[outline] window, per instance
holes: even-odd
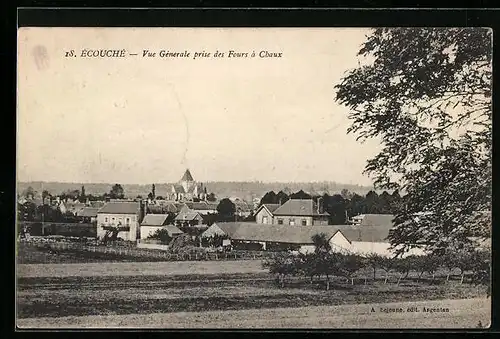
[[[294,226],[295,224],[295,219],[290,219],[289,221],[289,225]]]
[[[262,221],[263,224],[267,224],[268,222],[268,217],[267,216],[263,216]]]
[[[108,220],[108,217],[105,217],[105,221],[107,224]]]
[[[130,223],[130,218],[126,218],[126,224],[129,225]]]
[[[283,219],[277,219],[277,223],[281,225],[283,224]]]
[[[302,219],[302,225],[305,226],[307,225],[307,219]]]

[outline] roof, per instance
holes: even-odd
[[[185,204],[189,209],[196,210],[216,210],[217,206],[217,204],[210,204],[206,202],[185,202]]]
[[[282,216],[286,216],[290,215],[297,216],[329,216],[327,212],[319,213],[318,212],[317,204],[311,199],[290,199],[283,204],[272,213],[277,216],[281,215]]]
[[[393,228],[392,224],[388,224],[384,225],[380,225],[376,227],[365,226],[361,225],[335,225],[344,235],[351,242],[355,241],[366,242],[388,242],[387,238],[389,234],[389,231]]]
[[[273,213],[276,209],[280,207],[280,205],[278,204],[262,204],[256,211],[255,213],[257,214],[262,208],[266,208],[272,215]]]
[[[85,207],[79,211],[77,215],[80,217],[96,217],[99,210],[99,208],[89,207]]]
[[[97,212],[99,213],[116,214],[137,214],[139,211],[140,204],[137,202],[108,202]]]
[[[170,236],[174,235],[183,234],[184,232],[180,230],[180,229],[173,225],[166,225],[162,227],[165,229],[166,229]]]
[[[191,211],[185,211],[180,213],[176,216],[175,220],[193,220],[198,216],[200,216],[201,215],[197,212]]]
[[[105,202],[101,201],[90,201],[90,203],[91,207],[100,208],[104,206],[105,204]]]
[[[182,181],[194,181],[194,180],[189,170],[190,169],[186,169],[186,170],[181,180]]]
[[[182,185],[178,184],[173,184],[172,186],[174,191],[177,193],[185,193],[184,187]]]
[[[365,214],[361,220],[360,225],[363,226],[379,226],[392,227],[393,223],[394,215],[390,214]]]
[[[168,215],[164,214],[147,214],[144,218],[141,224],[141,226],[164,226],[165,223],[167,219]]]
[[[329,239],[335,235],[339,230],[336,226],[302,226],[298,227],[286,225],[267,225],[245,222],[229,222],[227,223],[217,223],[213,225],[219,226],[218,227],[233,240],[261,241],[287,243],[302,244],[313,244],[312,237],[316,234],[325,233],[328,239]]]

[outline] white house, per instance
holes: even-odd
[[[136,241],[140,234],[140,224],[144,215],[144,208],[140,202],[130,201],[114,201],[106,203],[97,213],[97,238],[102,239],[109,230],[110,232],[110,227],[114,227],[119,229],[118,237],[122,238],[123,240]]]
[[[147,214],[144,218],[141,224],[140,229],[140,238],[145,239],[154,234],[157,230],[161,229],[165,229],[170,234],[168,235],[172,237],[184,233],[175,226],[171,225],[167,225],[167,219],[168,215],[164,214]]]

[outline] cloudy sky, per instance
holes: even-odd
[[[372,181],[361,173],[367,160],[378,151],[377,141],[358,143],[353,135],[345,135],[349,124],[347,109],[334,102],[334,88],[348,69],[358,66],[356,54],[369,31],[365,29],[187,29],[157,28],[153,29],[97,28],[27,28],[19,31],[18,64],[18,181],[29,181],[149,183],[172,182],[180,178],[187,166],[198,181],[330,181],[367,185]],[[79,56],[82,49],[122,49],[139,55],[117,59],[107,58],[65,58],[65,52],[73,49]],[[157,53],[161,50],[176,52],[225,52],[224,58],[142,58],[144,48]],[[237,52],[267,51],[282,53],[282,58],[226,58],[229,50]]]

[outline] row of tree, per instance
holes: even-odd
[[[466,273],[472,272],[470,283],[489,285],[491,268],[491,252],[483,250],[462,251],[455,253],[449,253],[439,256],[430,254],[418,256],[414,255],[406,257],[386,257],[374,254],[363,256],[342,253],[332,252],[330,246],[323,235],[316,235],[312,237],[316,247],[314,253],[299,253],[283,252],[263,261],[263,267],[268,269],[271,274],[277,275],[280,286],[284,288],[286,276],[300,276],[309,277],[312,284],[314,277],[325,277],[326,289],[330,289],[330,278],[335,276],[344,278],[354,285],[354,277],[363,270],[365,285],[367,280],[366,270],[371,270],[373,274],[373,280],[376,280],[377,269],[385,272],[384,283],[387,283],[390,273],[397,273],[397,285],[403,279],[407,278],[410,272],[416,272],[419,280],[426,272],[434,281],[437,270],[443,269],[447,272],[446,282],[454,272],[459,269],[461,278],[460,282],[463,283]]]
[[[397,209],[404,202],[398,191],[394,191],[391,195],[386,190],[379,195],[374,191],[369,192],[364,196],[344,190],[339,194],[330,195],[326,193],[322,195],[311,195],[301,190],[289,195],[282,191],[277,192],[271,191],[266,193],[261,200],[259,204],[282,204],[291,199],[312,199],[321,204],[323,210],[330,214],[329,224],[344,224],[348,221],[346,219],[359,214],[393,214]]]

